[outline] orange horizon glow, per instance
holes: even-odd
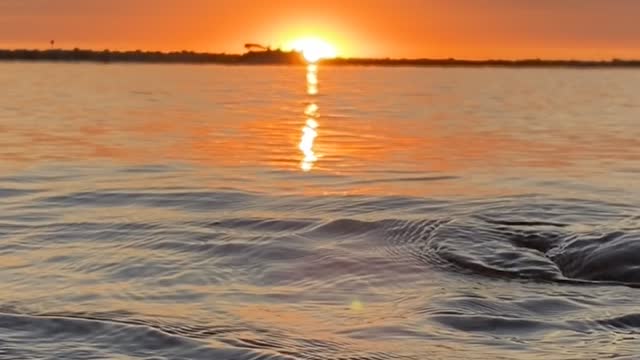
[[[267,4],[258,0],[183,0],[178,7],[173,0],[102,1],[60,0],[55,2],[25,1],[0,2],[0,12],[3,18],[0,24],[0,48],[50,48],[50,40],[55,40],[55,47],[70,49],[74,48],[124,50],[193,51],[219,53],[242,53],[245,42],[257,43],[285,49],[298,39],[318,38],[331,45],[339,57],[444,58],[475,59],[504,58],[589,59],[640,58],[640,48],[637,44],[640,34],[640,27],[636,27],[636,14],[640,13],[640,2],[633,0],[617,0],[614,5],[606,0],[568,0],[560,2],[548,0],[492,1],[466,0],[351,0],[346,7],[343,1],[327,0],[320,3],[310,3],[297,0],[272,0]]]

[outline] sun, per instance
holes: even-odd
[[[334,46],[324,40],[317,38],[301,38],[292,42],[290,46],[293,50],[300,51],[307,62],[315,63],[322,59],[328,59],[337,57],[337,52]]]

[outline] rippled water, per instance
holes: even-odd
[[[0,277],[0,358],[151,359],[538,359],[635,358],[640,348],[640,87],[640,72],[634,70],[337,68],[182,66],[1,63],[0,68]]]

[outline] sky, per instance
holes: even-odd
[[[125,50],[187,50],[213,52],[242,53],[244,43],[250,42],[286,48],[294,39],[311,36],[322,38],[334,45],[342,57],[442,58],[451,57],[473,59],[500,58],[558,58],[587,59],[640,58],[640,0],[319,0],[315,1],[291,0],[0,0],[0,48],[48,48],[50,40],[55,39],[56,47]]]

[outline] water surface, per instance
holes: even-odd
[[[1,63],[0,72],[0,224],[0,358],[85,359],[445,359],[528,358],[567,359],[633,358],[640,347],[640,210],[640,85],[640,72],[633,70],[380,68],[336,67],[256,67]]]

